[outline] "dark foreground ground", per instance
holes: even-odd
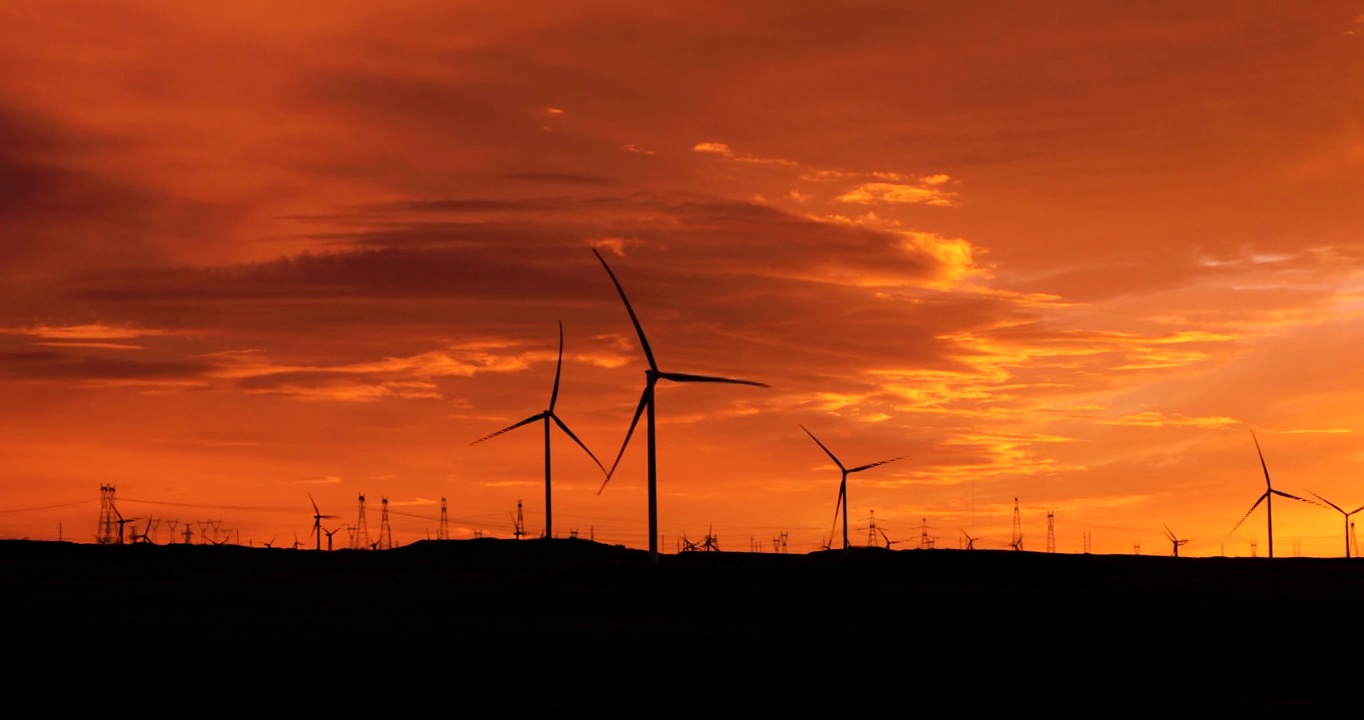
[[[260,702],[307,711],[414,710],[462,716],[568,710],[608,716],[841,716],[882,714],[966,717],[980,709],[1092,717],[1125,714],[1357,717],[1359,603],[1364,599],[1364,562],[1327,559],[1244,559],[1061,555],[999,551],[865,551],[788,555],[729,553],[665,556],[654,566],[642,552],[576,540],[533,541],[479,540],[422,543],[386,552],[268,550],[225,546],[101,546],[0,541],[0,596],[12,690],[55,673],[81,692],[120,692],[120,705],[175,692],[220,709]]]

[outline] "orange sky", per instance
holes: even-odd
[[[1318,493],[1349,509],[1364,503],[1364,370],[1364,2],[1053,3],[717,2],[658,8],[635,3],[308,2],[304,3],[49,2],[0,5],[0,458],[0,536],[93,539],[100,483],[116,484],[123,515],[221,521],[254,543],[308,536],[309,497],[352,524],[363,491],[373,534],[381,495],[390,497],[395,542],[434,534],[439,497],[449,498],[452,536],[507,535],[518,498],[533,534],[543,527],[542,433],[537,424],[471,447],[469,442],[546,408],[561,319],[567,347],[558,413],[608,465],[637,403],[646,364],[623,306],[590,248],[599,247],[630,295],[663,369],[753,379],[772,386],[659,385],[659,510],[664,551],[713,527],[724,550],[789,531],[791,551],[812,551],[831,533],[839,472],[799,427],[804,424],[849,465],[908,456],[849,479],[853,540],[865,543],[869,512],[902,549],[916,543],[925,518],[940,547],[957,547],[963,529],[993,548],[1008,542],[1013,498],[1021,504],[1026,549],[1045,547],[1047,509],[1056,511],[1057,550],[1111,552],[1169,553],[1161,524],[1193,540],[1180,554],[1266,554],[1263,508],[1227,536],[1264,487],[1249,430],[1256,429],[1278,489]],[[605,492],[593,462],[555,432],[555,531],[646,547],[645,444],[637,436]],[[1276,503],[1276,554],[1341,555],[1340,515],[1282,500]]]

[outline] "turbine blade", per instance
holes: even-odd
[[[605,474],[606,470],[602,464],[590,450],[567,426],[557,415],[551,413],[550,417],[558,426],[563,431],[581,447],[594,461]]]
[[[900,460],[909,456],[902,456],[869,464],[848,470],[849,473],[857,472],[861,471]]]
[[[666,379],[676,382],[704,382],[717,383],[740,384],[768,388],[771,386],[760,382],[714,376],[708,376],[679,373],[669,373],[661,372],[657,375],[662,379]]]
[[[1314,492],[1308,489],[1308,493],[1312,495],[1328,505],[1333,508],[1342,513],[1346,513],[1343,509],[1321,496]]]
[[[1265,494],[1261,495],[1251,507],[1236,524],[1231,531],[1229,531],[1228,535],[1232,534],[1250,515],[1256,508],[1270,496],[1268,490]]]
[[[826,453],[842,471],[846,472],[846,468],[842,464],[831,451],[806,428],[802,424],[800,426]]]
[[[559,349],[554,382],[548,412],[552,415],[557,399],[557,395],[559,390],[563,355],[563,330],[562,321],[559,321]]]
[[[1364,506],[1359,507],[1354,510],[1347,513],[1346,514],[1347,518],[1349,516],[1357,513],[1364,509]]]
[[[1178,542],[1174,534],[1168,527],[1168,525],[1163,525],[1167,538],[1174,542]]]
[[[622,299],[625,305],[640,340],[642,349],[645,354],[651,369],[657,372],[658,367],[640,323],[622,287],[616,277],[598,251],[594,247],[593,252],[606,270]]]
[[[1284,497],[1297,500],[1306,503],[1320,506],[1320,503],[1316,503],[1315,501],[1309,500],[1278,490],[1271,490],[1267,492]]]
[[[1272,489],[1269,472],[1257,439],[1252,428],[1251,430],[1253,439],[1256,447],[1265,477],[1267,489]]]
[[[517,428],[542,419],[546,416],[546,412],[541,412],[526,419],[470,443],[471,446],[508,432]]]
[[[628,430],[621,448],[615,460],[611,469],[606,473],[606,477],[598,493],[599,496],[611,478],[619,463],[637,425],[650,399],[651,385],[646,385]]]
[[[308,496],[314,508],[315,515],[320,514],[320,510],[318,508],[315,501],[309,492]]]

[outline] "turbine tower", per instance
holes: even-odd
[[[1266,484],[1266,490],[1236,524],[1232,530],[1232,534],[1239,527],[1262,502],[1266,504],[1267,514],[1268,542],[1268,558],[1274,558],[1274,551],[1272,521],[1272,496],[1277,495],[1312,504],[1317,504],[1310,501],[1272,488],[1269,472],[1257,439],[1252,428],[1252,435],[1262,467]]]
[[[636,410],[619,453],[598,494],[605,488],[616,468],[642,415],[647,410],[648,519],[650,544],[649,552],[650,560],[657,563],[659,538],[657,516],[656,423],[655,387],[658,381],[721,383],[768,387],[765,383],[721,377],[665,372],[660,370],[639,321],[620,284],[602,256],[594,247],[592,251],[608,273],[626,307],[649,365],[646,371],[646,383]]]
[[[563,325],[559,321],[559,349],[555,377],[548,409],[471,443],[473,445],[503,434],[522,426],[538,421],[543,421],[545,462],[545,512],[546,520],[545,537],[553,538],[552,523],[551,461],[551,421],[555,424],[587,453],[605,474],[606,469],[590,450],[568,427],[555,413],[555,407],[560,384],[563,350]]]
[[[849,547],[848,530],[848,506],[846,494],[847,476],[852,473],[864,471],[882,465],[897,461],[908,456],[902,456],[872,463],[852,468],[846,468],[834,454],[805,427],[799,426],[819,445],[841,470],[842,476],[835,510],[834,527],[838,524],[840,506],[842,510],[843,532],[843,549],[847,551]]]
[[[1345,558],[1351,558],[1351,531],[1353,524],[1350,520],[1351,516],[1364,510],[1364,505],[1351,511],[1347,512],[1335,504],[1314,492],[1308,490],[1308,492],[1339,512],[1344,516],[1345,528]]]
[[[1021,525],[1021,517],[1018,503],[1018,499],[1016,496],[1013,512],[1013,516],[1012,533],[1010,545],[1014,551],[1021,551],[1023,546],[1023,535]]]

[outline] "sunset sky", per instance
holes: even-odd
[[[791,553],[815,550],[832,532],[839,471],[799,427],[805,425],[849,466],[906,456],[849,478],[851,538],[865,544],[870,512],[901,549],[917,545],[924,520],[939,547],[957,548],[964,530],[990,549],[1006,545],[1017,496],[1028,550],[1045,548],[1047,510],[1055,510],[1057,550],[1107,552],[1170,553],[1161,524],[1190,539],[1180,555],[1267,554],[1264,507],[1230,532],[1265,487],[1250,430],[1255,429],[1278,490],[1357,508],[1364,495],[1364,0],[1181,2],[301,2],[17,1],[0,6],[0,537],[94,541],[101,483],[115,484],[123,516],[221,522],[250,542],[307,540],[314,496],[333,527],[354,523],[360,492],[376,537],[381,496],[389,497],[396,543],[434,536],[440,497],[448,498],[451,537],[506,536],[519,498],[532,535],[543,529],[543,437],[538,423],[471,447],[470,442],[547,408],[561,320],[566,344],[558,414],[610,466],[644,384],[645,357],[596,247],[627,291],[663,370],[744,378],[772,386],[659,384],[659,514],[665,552],[713,527],[723,550],[745,550],[786,530]],[[647,548],[643,428],[603,492],[597,466],[557,430],[553,437],[555,531]],[[1276,555],[1342,555],[1344,526],[1338,512],[1282,499],[1274,502]]]

